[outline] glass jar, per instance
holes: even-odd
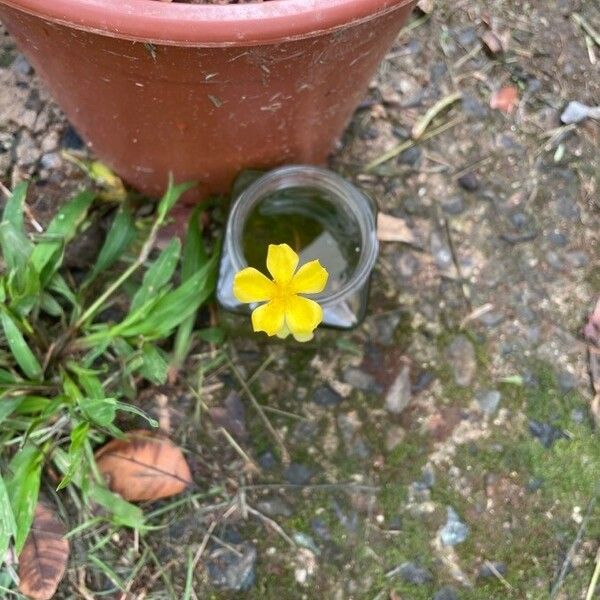
[[[237,272],[250,265],[266,274],[265,260],[268,244],[287,243],[300,255],[300,265],[317,258],[329,273],[328,285],[321,294],[306,295],[321,303],[324,312],[323,325],[347,329],[357,326],[364,317],[367,308],[369,281],[378,253],[378,243],[376,233],[376,208],[372,200],[351,184],[333,172],[312,166],[297,165],[278,168],[259,177],[238,196],[228,217],[217,286],[217,299],[224,308],[236,312],[249,313],[256,306],[238,303],[232,292],[233,278]]]

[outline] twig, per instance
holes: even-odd
[[[434,118],[442,111],[462,98],[462,94],[458,92],[449,95],[435,103],[413,127],[411,133],[411,137],[415,140],[421,138],[427,128]]]
[[[586,595],[585,600],[592,600],[600,577],[600,547],[597,552],[596,559],[596,563],[595,567]]]
[[[571,17],[573,21],[583,29],[589,36],[594,42],[594,43],[600,47],[600,33],[595,30],[579,13],[573,13]]]
[[[210,524],[202,541],[193,559],[192,564],[191,570],[194,571],[196,566],[205,550],[209,540],[218,522],[219,521],[214,520]]]
[[[586,511],[576,535],[576,536],[566,555],[557,578],[551,590],[550,596],[550,600],[554,600],[557,596],[561,586],[568,571],[572,560],[580,543],[597,500],[600,489],[600,482],[598,482],[595,490],[588,504]]]
[[[377,492],[381,490],[381,486],[372,486],[361,484],[356,484],[352,482],[346,483],[335,483],[313,484],[293,484],[285,483],[263,484],[251,484],[242,486],[243,490],[290,489],[325,490],[359,491],[364,491]]]
[[[279,434],[274,428],[267,417],[262,407],[254,395],[234,364],[229,355],[226,355],[227,360],[230,367],[236,378],[242,387],[246,395],[259,415],[265,426],[275,441],[281,453],[282,462],[286,464],[290,462],[290,456]]]
[[[365,166],[365,172],[371,171],[378,166],[397,156],[402,152],[416,145],[416,141],[411,139],[403,142],[372,161]],[[454,119],[423,135],[419,140],[420,142],[425,141],[434,137],[455,126],[464,121],[464,116],[459,116]]]
[[[264,514],[248,505],[247,508],[248,512],[256,516],[263,521],[268,525],[282,537],[292,548],[296,548],[296,544],[275,521],[265,515]]]
[[[225,437],[228,442],[233,448],[243,459],[247,464],[251,471],[257,474],[261,474],[261,469],[247,454],[239,445],[230,434],[224,427],[220,427],[218,431]]]
[[[502,575],[490,561],[486,561],[486,565],[492,573],[508,590],[512,591],[513,587]]]

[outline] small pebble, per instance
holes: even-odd
[[[479,182],[476,176],[473,172],[467,172],[459,177],[457,181],[460,186],[467,191],[471,192],[476,191],[479,187]]]
[[[451,507],[447,507],[447,521],[440,531],[440,539],[444,545],[453,546],[463,542],[467,539],[470,530],[468,526],[461,521],[455,510]]]
[[[445,586],[436,592],[432,600],[458,600],[459,598],[458,591],[457,593],[456,589],[450,586]]]
[[[342,402],[342,397],[334,390],[330,386],[326,385],[322,385],[315,389],[313,396],[313,402],[318,405],[326,407],[335,406]]]
[[[425,585],[434,579],[430,571],[420,566],[414,562],[410,561],[402,564],[387,575],[391,577],[398,574],[404,581],[417,585]]]
[[[470,341],[465,335],[459,334],[452,341],[448,347],[446,352],[446,356],[454,375],[455,382],[460,386],[468,386],[473,379],[476,371],[475,349]]]
[[[499,574],[503,576],[506,574],[507,570],[506,564],[502,562],[487,562],[479,567],[478,574],[478,578],[496,578],[497,576],[494,570]]]
[[[539,440],[544,447],[549,449],[558,439],[569,439],[568,435],[563,430],[550,424],[533,419],[529,421],[529,429],[532,435]]]
[[[485,390],[476,393],[475,398],[479,407],[483,413],[489,416],[493,415],[497,409],[501,399],[501,393],[497,390]]]
[[[314,470],[307,466],[299,463],[291,463],[284,472],[284,477],[287,482],[296,485],[305,485],[309,483],[314,474]]]
[[[68,126],[64,132],[62,138],[61,142],[63,147],[67,149],[78,150],[83,149],[85,144],[79,135],[72,126]]]

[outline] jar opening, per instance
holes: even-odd
[[[236,272],[250,265],[264,272],[267,248],[269,243],[288,243],[300,256],[300,265],[317,258],[328,270],[331,278],[324,292],[314,296],[324,307],[336,303],[358,289],[367,279],[373,267],[378,251],[373,203],[357,189],[334,173],[310,166],[292,166],[279,168],[260,177],[240,194],[233,207],[228,222],[226,235],[227,250],[232,258]]]

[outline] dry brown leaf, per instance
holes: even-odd
[[[66,527],[56,515],[53,510],[41,503],[38,502],[32,527],[19,558],[19,592],[35,600],[48,600],[53,597],[65,571],[69,555],[69,542],[65,537]]]
[[[501,88],[494,93],[492,95],[490,99],[490,106],[492,109],[496,109],[506,113],[510,113],[515,108],[518,103],[519,97],[517,87],[510,85]]]
[[[482,41],[488,50],[493,54],[498,54],[504,51],[503,47],[502,42],[498,36],[491,30],[486,30],[481,37]]]
[[[394,242],[401,242],[409,244],[416,244],[416,238],[404,220],[384,213],[379,213],[377,217],[377,237],[379,241]]]
[[[130,501],[156,500],[177,494],[185,490],[192,482],[190,470],[181,450],[166,437],[143,430],[137,430],[128,433],[124,439],[114,439],[98,450],[95,455],[98,468],[105,478],[110,489]]]

